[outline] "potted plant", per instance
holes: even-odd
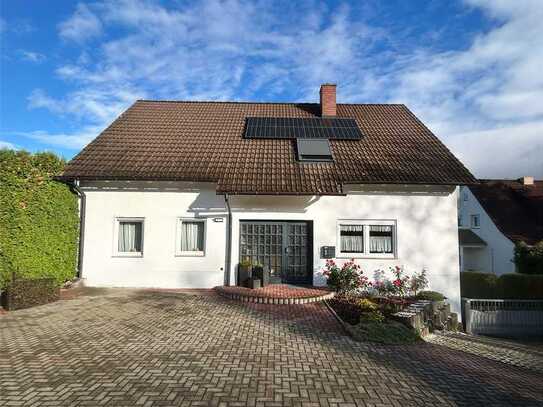
[[[249,258],[245,258],[240,261],[238,268],[238,286],[248,286],[248,281],[252,276],[252,263],[250,259]]]
[[[269,285],[270,279],[270,273],[268,269],[265,269],[261,263],[257,261],[253,264],[252,268],[252,272],[253,278],[258,278],[261,282],[261,286],[264,287],[268,285]]]

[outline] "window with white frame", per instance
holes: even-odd
[[[470,216],[470,224],[471,228],[480,228],[480,215],[478,214],[474,214]]]
[[[177,225],[177,241],[176,254],[181,256],[185,255],[190,256],[203,256],[205,252],[205,233],[206,223],[205,219],[191,218],[179,218]]]
[[[144,218],[116,218],[115,237],[115,255],[122,256],[142,256],[143,252]]]
[[[365,257],[394,258],[396,247],[396,222],[391,220],[340,220],[338,223],[338,235],[339,257]]]
[[[363,225],[349,224],[340,224],[340,249],[342,253],[364,253],[364,240]]]

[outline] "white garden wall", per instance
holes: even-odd
[[[96,182],[82,185],[87,197],[83,265],[83,275],[88,285],[97,286],[192,288],[222,285],[225,279],[226,211],[223,197],[216,195],[214,184]],[[374,271],[400,265],[410,272],[427,269],[431,289],[442,292],[450,299],[453,309],[458,312],[460,307],[459,264],[457,225],[457,194],[455,188],[435,187],[361,187],[351,186],[347,196],[231,196],[232,216],[232,262],[230,281],[235,282],[235,271],[239,258],[239,220],[313,220],[314,284],[325,284],[320,273],[325,261],[319,257],[321,246],[337,246],[337,223],[339,219],[366,220],[395,220],[397,227],[397,251],[395,259],[356,259],[371,278]],[[206,217],[206,254],[201,257],[175,257],[175,230],[177,217]],[[115,257],[114,227],[116,217],[144,217],[144,248],[142,257]]]

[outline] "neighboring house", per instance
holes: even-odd
[[[137,101],[69,163],[61,179],[76,185],[83,195],[82,203],[83,233],[81,252],[81,275],[89,285],[144,287],[208,287],[235,283],[238,262],[245,257],[257,260],[270,269],[277,282],[320,285],[325,283],[321,273],[327,256],[343,259],[356,258],[371,279],[375,270],[402,264],[410,272],[427,269],[431,288],[446,293],[458,310],[459,298],[459,262],[457,224],[457,185],[475,183],[474,177],[451,153],[404,105],[368,104],[336,104],[336,85],[322,85],[320,103],[278,103]]]
[[[459,237],[461,252],[461,271],[480,271],[494,273],[499,275],[516,271],[513,260],[515,242],[523,241],[530,245],[543,240],[543,181],[534,181],[534,177],[524,177],[519,180],[481,180],[479,184],[461,187],[459,198]]]

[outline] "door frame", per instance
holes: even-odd
[[[307,248],[307,257],[306,262],[307,266],[307,278],[305,282],[290,283],[282,280],[279,284],[292,284],[304,286],[313,286],[314,274],[313,265],[314,261],[313,244],[314,235],[313,226],[313,220],[303,219],[243,219],[239,219],[238,248],[238,255],[240,260],[247,255],[242,255],[242,246],[241,242],[242,226],[241,228],[242,223],[261,224],[280,224],[285,225],[291,223],[304,223],[307,228],[307,240],[306,244]],[[287,257],[285,254],[284,249],[287,243],[288,237],[287,228],[283,228],[282,249],[281,257],[282,261],[282,270],[286,270],[285,266],[287,266]]]

